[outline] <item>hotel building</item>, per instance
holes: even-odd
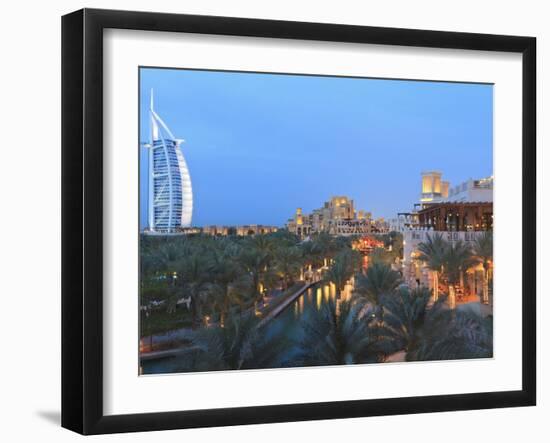
[[[153,105],[153,93],[151,90],[151,97],[149,113],[150,121],[150,142],[144,145],[148,150],[148,213],[146,233],[179,233],[182,228],[191,226],[193,205],[192,186],[189,171],[181,150],[181,145],[184,141],[175,137],[162,119],[155,111]]]

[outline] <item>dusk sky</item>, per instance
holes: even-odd
[[[492,175],[493,115],[493,89],[491,85],[246,73],[237,73],[141,68],[140,142],[149,142],[148,108],[151,87],[155,95],[155,109],[176,137],[187,140],[182,149],[191,175],[194,203],[193,226],[257,224],[282,226],[299,206],[307,213],[319,207],[333,195],[346,195],[354,200],[356,209],[371,211],[374,217],[393,218],[398,212],[411,210],[420,197],[421,171],[438,169],[453,186],[467,179]],[[140,225],[145,226],[147,203],[147,151],[141,147],[140,190]]]

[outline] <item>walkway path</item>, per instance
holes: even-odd
[[[288,307],[291,304],[306,291],[311,287],[320,282],[317,281],[315,282],[307,283],[305,284],[292,294],[289,295],[274,308],[259,322],[258,327],[259,328],[263,326],[272,320]]]

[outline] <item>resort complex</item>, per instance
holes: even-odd
[[[238,369],[492,357],[493,249],[492,177],[470,180],[454,186],[442,180],[440,171],[422,173],[418,201],[411,203],[411,211],[400,213],[393,220],[374,219],[371,212],[357,209],[349,196],[333,196],[319,208],[306,214],[299,207],[284,226],[250,225],[233,226],[211,225],[196,227],[170,224],[157,217],[159,204],[149,205],[156,235],[142,235],[140,243],[142,276],[140,293],[141,319],[140,370],[142,374]],[[153,136],[153,145],[178,146]],[[142,233],[149,234],[154,230],[149,227]]]
[[[352,175],[335,174],[334,150],[316,149],[285,156],[268,150],[239,150],[254,127],[220,133],[235,139],[231,148],[220,147],[227,142],[200,124],[190,131],[198,148],[187,153],[195,176],[195,197],[182,145],[155,109],[152,91],[146,112],[148,141],[142,144],[140,180],[139,295],[140,318],[139,367],[141,374],[213,371],[483,358],[493,357],[493,177],[477,177],[453,184],[438,170],[411,172],[380,190],[371,207],[357,209],[356,202],[364,202],[377,191],[374,176],[387,178],[388,171],[372,167],[379,152],[371,151]],[[308,185],[320,184],[318,189],[295,196],[296,179]],[[255,134],[254,140],[268,145],[263,132]],[[448,172],[459,178],[467,164]],[[270,164],[283,158],[288,168]],[[319,173],[315,165],[328,171],[328,175]],[[188,127],[173,125],[186,134]],[[491,171],[487,165],[474,170]]]
[[[372,214],[363,210],[356,211],[354,207],[354,201],[346,196],[334,196],[320,208],[314,210],[309,214],[304,214],[301,208],[297,208],[293,218],[289,219],[286,225],[287,230],[301,238],[305,238],[312,234],[318,234],[324,232],[334,236],[347,236],[360,235],[374,233],[388,233],[388,225],[383,218],[372,220]]]

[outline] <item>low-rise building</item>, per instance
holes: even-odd
[[[254,224],[250,225],[244,225],[235,227],[236,229],[236,235],[240,236],[244,236],[260,234],[266,234],[276,232],[278,231],[278,228],[273,226],[259,225]]]
[[[438,235],[442,235],[444,240],[451,243],[461,241],[473,246],[476,239],[483,235],[483,231],[437,231],[427,228],[421,228],[417,229],[410,229],[403,232],[403,256],[402,267],[403,279],[409,286],[414,287],[418,285],[423,285],[433,290],[434,281],[433,276],[433,272],[423,263],[418,258],[420,254],[418,247],[421,243],[427,242],[429,238]],[[468,294],[475,294],[480,295],[482,288],[481,286],[482,272],[481,264],[478,268],[471,269],[468,275],[466,285]]]
[[[479,202],[469,201],[445,201],[425,205],[417,212],[418,222],[418,227],[433,229],[439,231],[483,231],[492,230],[493,224],[493,206],[492,201]]]
[[[443,231],[450,230],[487,230],[492,228],[493,177],[467,180],[455,186],[450,186],[450,182],[442,180],[442,173],[438,171],[422,172],[421,191],[418,203],[414,203],[411,212],[399,212],[396,218],[389,219],[389,230],[399,232],[425,227]]]
[[[244,236],[273,233],[278,231],[278,228],[274,226],[260,225],[252,224],[254,225],[223,226],[221,225],[211,225],[200,227],[196,227],[182,228],[181,233],[186,234],[202,234],[216,236],[227,236],[231,235]]]
[[[418,213],[415,211],[411,212],[406,212],[398,213],[396,218],[389,219],[389,232],[404,232],[407,230],[416,228],[419,226],[418,221]]]
[[[344,236],[361,235],[368,234],[373,232],[371,221],[367,220],[351,219],[348,220],[344,219],[342,220],[338,219],[329,221],[328,229],[328,233],[332,235],[339,236]]]
[[[493,176],[476,180],[470,179],[460,184],[449,189],[448,199],[443,199],[450,202],[493,202]]]
[[[390,224],[382,217],[379,218],[373,221],[371,221],[371,232],[379,233],[380,234],[384,234],[390,232]]]
[[[445,241],[452,243],[460,241],[473,246],[475,241],[487,231],[493,231],[493,178],[470,179],[455,186],[441,180],[442,174],[436,171],[422,173],[422,186],[419,202],[414,204],[411,212],[399,213],[397,219],[392,219],[390,229],[403,233],[403,251],[402,268],[404,281],[412,286],[423,285],[433,289],[434,283],[434,272],[418,259],[420,255],[419,245],[428,241],[430,237],[441,235]],[[482,290],[483,270],[480,264],[469,269],[467,273],[461,276],[461,281],[457,288],[458,294],[466,300],[472,296],[479,296]]]

